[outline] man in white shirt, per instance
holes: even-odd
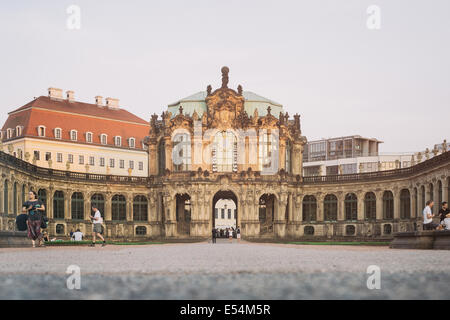
[[[91,245],[89,246],[94,247],[95,247],[96,237],[97,235],[102,241],[102,247],[106,246],[106,242],[101,233],[102,233],[102,227],[103,219],[99,210],[94,206],[92,206],[92,211],[94,212],[94,216],[90,217],[93,223],[93,241]]]
[[[79,230],[81,229],[77,229],[75,233],[73,235],[74,241],[82,241],[84,234]]]
[[[432,208],[434,204],[434,202],[430,200],[426,202],[426,206],[423,211],[423,215],[424,219],[423,224],[423,229],[426,230],[435,230],[437,226],[434,222],[433,224],[433,217],[436,216],[432,214]]]

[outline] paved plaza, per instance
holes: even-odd
[[[214,245],[210,243],[172,244],[139,246],[75,247],[63,247],[15,249],[0,249],[0,299],[299,299],[450,299],[450,251],[412,250],[393,250],[386,247],[288,245],[282,244],[230,243],[226,240],[220,240]],[[381,272],[381,290],[371,290],[367,289],[367,268],[372,265],[380,266]],[[81,273],[81,290],[71,290],[67,288],[66,281],[69,276],[66,271],[70,265],[79,266]]]

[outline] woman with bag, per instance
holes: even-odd
[[[32,241],[33,248],[36,247],[35,241],[38,240],[38,246],[45,246],[42,240],[43,236],[41,232],[41,227],[43,216],[43,212],[45,211],[45,207],[43,203],[38,199],[35,191],[30,191],[28,197],[29,195],[29,200],[24,203],[23,206],[22,212],[28,214],[27,224],[28,228],[28,236]]]

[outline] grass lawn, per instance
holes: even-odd
[[[365,246],[387,246],[391,243],[389,242],[348,242],[344,241],[340,242],[336,241],[326,241],[322,242],[289,242],[286,244],[306,245],[351,245],[356,246],[354,245]]]

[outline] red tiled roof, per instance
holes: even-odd
[[[3,127],[4,137],[7,129],[11,128],[15,130],[16,126],[23,126],[22,136],[38,137],[38,126],[46,126],[46,138],[51,139],[55,139],[55,135],[54,128],[62,128],[62,141],[70,141],[70,130],[78,130],[78,143],[87,143],[86,138],[86,132],[93,132],[93,144],[100,144],[100,134],[107,134],[108,138],[107,144],[111,146],[115,145],[113,139],[116,135],[122,137],[122,147],[128,147],[128,138],[134,137],[136,141],[136,149],[142,149],[142,142],[148,134],[150,126],[148,122],[122,109],[116,110],[112,110],[105,107],[101,108],[94,104],[89,104],[77,102],[71,103],[66,100],[60,101],[55,101],[45,97],[41,97],[10,113],[8,118]]]

